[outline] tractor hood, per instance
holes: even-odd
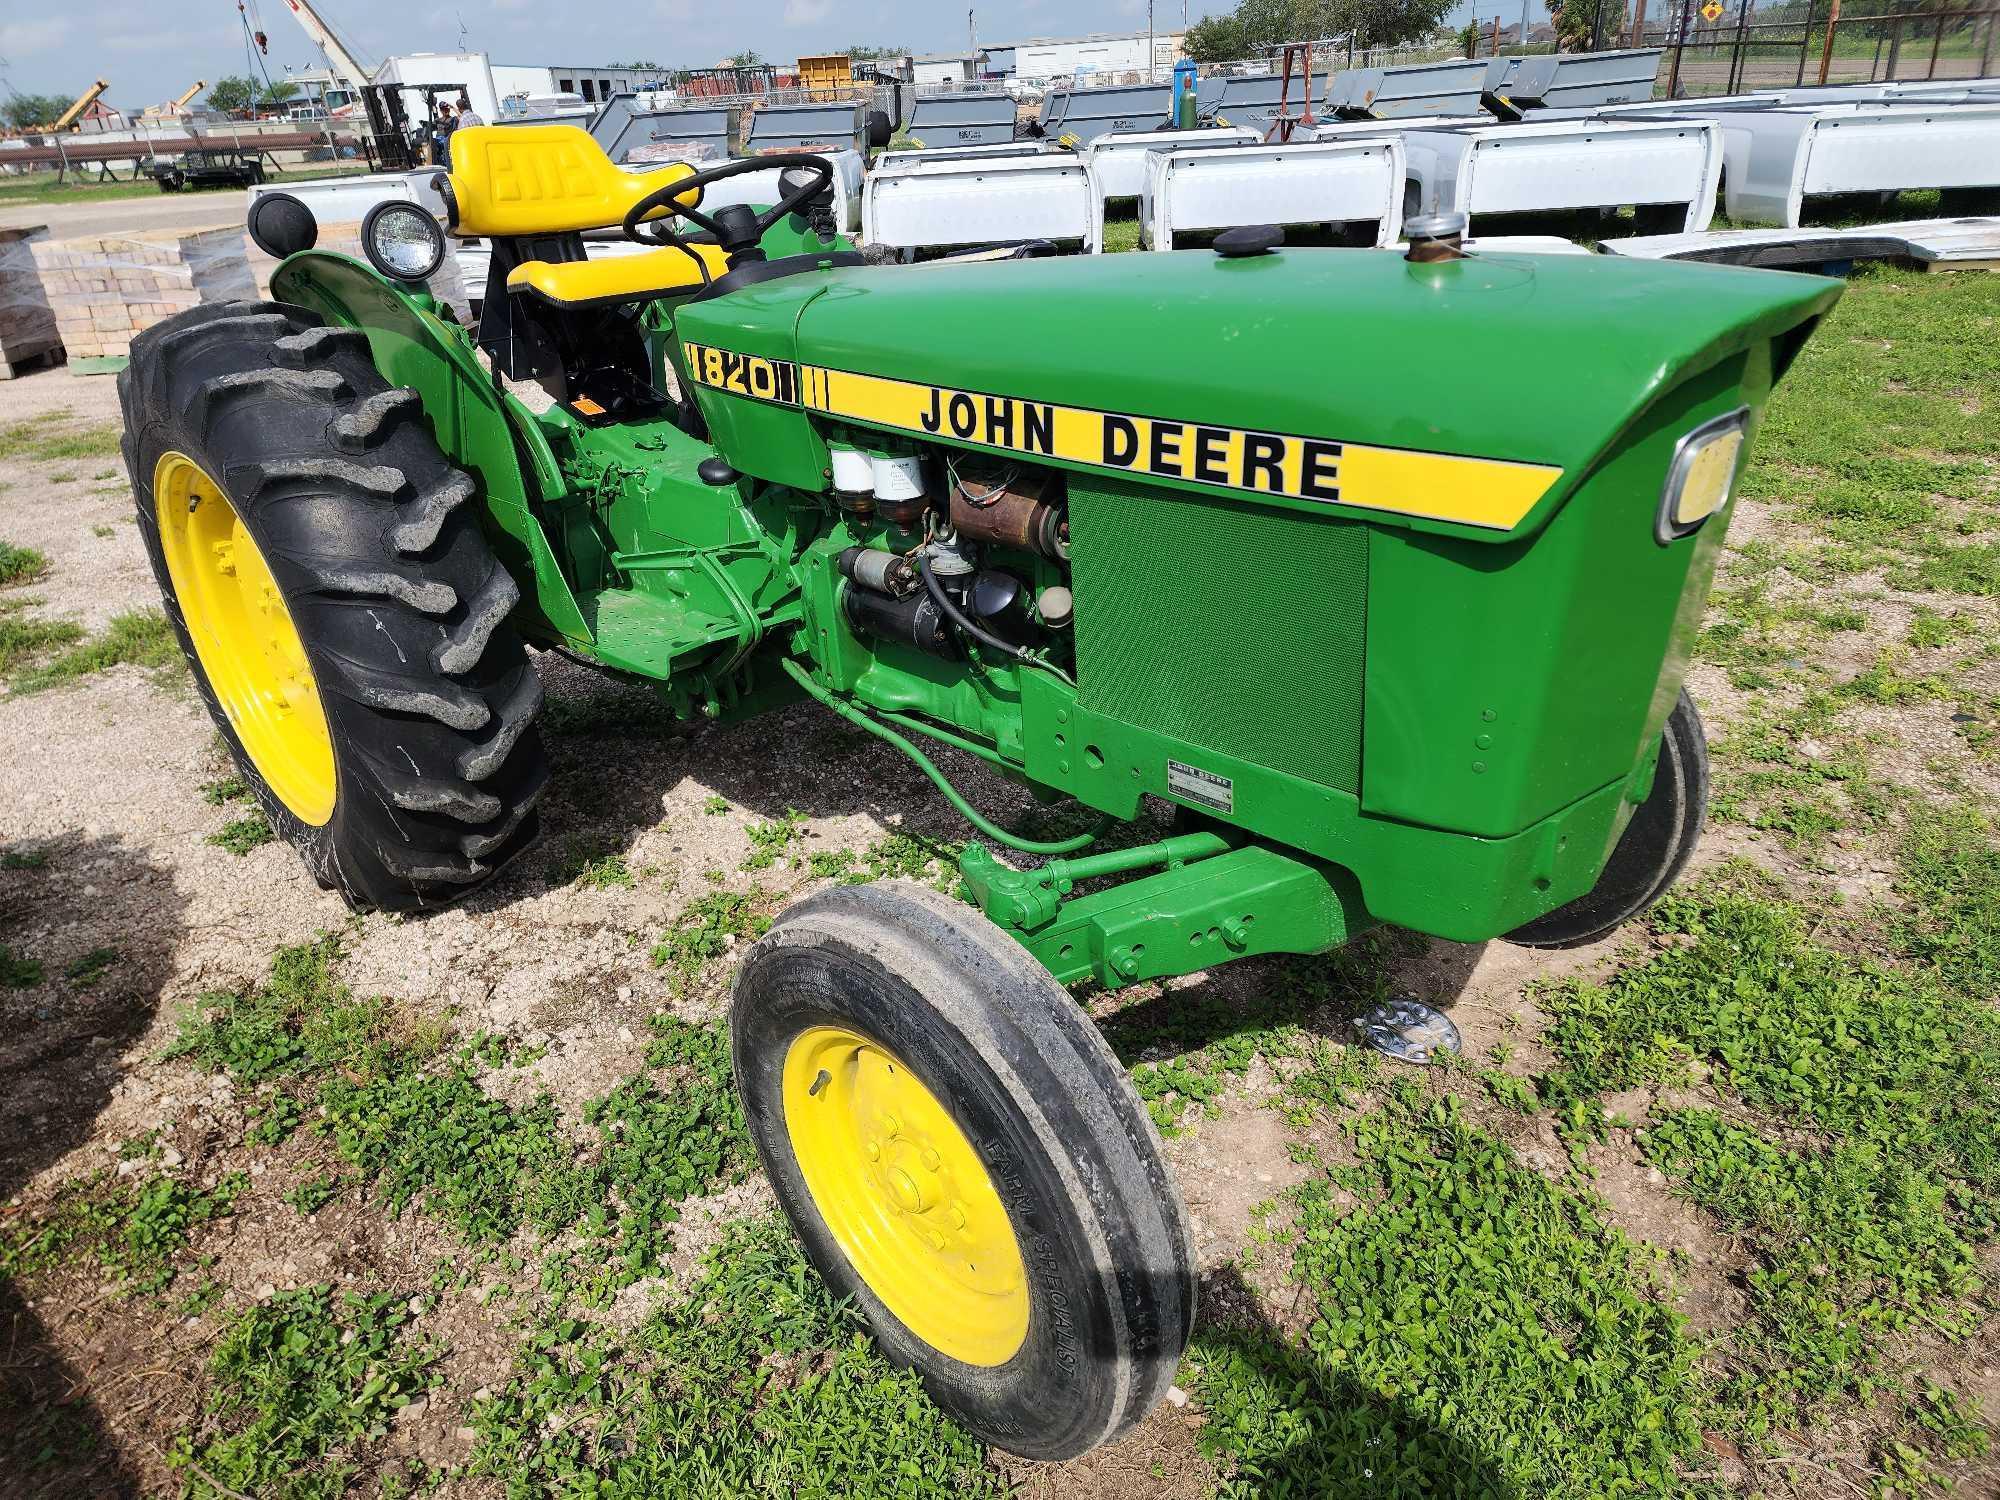
[[[1275,504],[1371,504],[1361,485],[1469,495],[1465,513],[1383,504],[1419,525],[1518,535],[1539,525],[1661,394],[1746,352],[1742,402],[1757,407],[1841,284],[1800,274],[1577,255],[1484,255],[1424,266],[1383,251],[1301,250],[1237,259],[1190,252],[877,268],[774,281],[682,310],[684,341],[798,365],[802,407],[824,417],[1104,467],[1132,455],[1123,431],[1099,440],[1094,423],[1122,419],[1140,434],[1136,466],[1151,479],[1191,481],[1197,439],[1211,432],[1209,484],[1232,479],[1248,433],[1286,435],[1290,479],[1318,464],[1341,480],[1335,493],[1264,493]],[[1053,447],[1021,442],[1037,413]]]

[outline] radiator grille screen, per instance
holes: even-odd
[[[1343,791],[1359,792],[1368,527],[1352,522],[1132,485],[1084,486],[1073,480],[1070,488],[1080,702],[1089,710]]]

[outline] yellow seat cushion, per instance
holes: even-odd
[[[628,172],[615,165],[587,132],[571,124],[469,127],[453,134],[450,182],[456,205],[455,233],[470,237],[501,237],[572,232],[620,225],[633,205],[647,195],[694,174],[694,168],[678,162],[645,172]]]
[[[567,306],[614,303],[701,287],[704,279],[691,255],[669,246],[658,250],[620,257],[566,262],[528,261],[511,270],[507,283],[510,292],[531,291],[552,302]],[[688,248],[700,257],[710,280],[718,279],[730,269],[719,245],[693,244]]]

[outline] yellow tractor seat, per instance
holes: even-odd
[[[693,256],[699,256],[710,280],[719,279],[729,270],[725,253],[715,244],[689,244],[692,255],[672,247],[616,258],[555,262],[536,260],[521,263],[508,274],[506,286],[511,293],[529,292],[563,308],[602,306],[666,295],[702,286],[705,281]]]
[[[471,126],[453,134],[449,180],[455,210],[451,228],[463,237],[514,237],[546,235],[617,226],[639,200],[695,173],[692,167],[678,162],[640,173],[620,169],[586,131],[573,125]],[[699,206],[698,190],[689,206]]]

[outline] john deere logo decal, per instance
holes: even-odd
[[[1562,475],[1556,467],[1388,448],[1087,409],[866,375],[688,345],[684,352],[692,380],[712,389],[879,426],[1115,472],[1132,473],[1231,491],[1382,511],[1504,530],[1516,526]]]

